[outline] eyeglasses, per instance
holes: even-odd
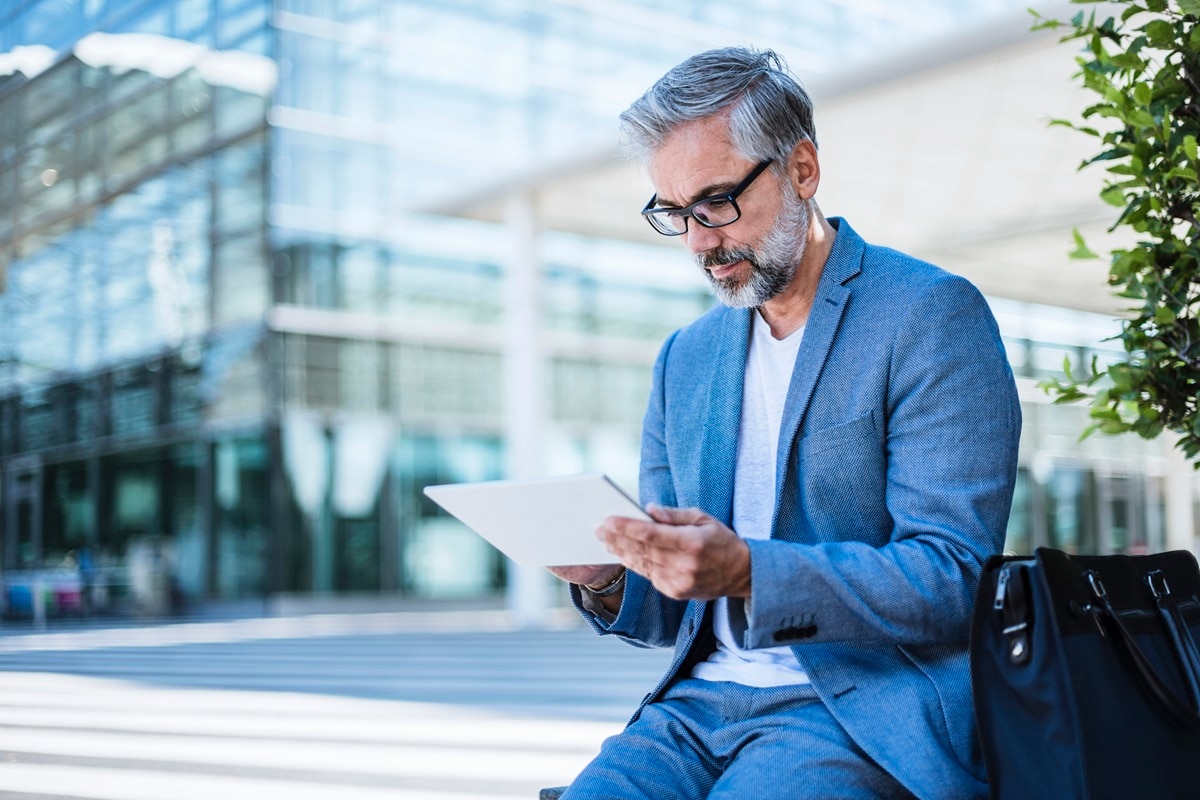
[[[731,224],[740,218],[740,210],[735,200],[772,162],[772,158],[759,163],[736,187],[729,192],[710,196],[682,208],[655,208],[657,193],[652,197],[641,213],[656,231],[667,236],[677,236],[687,232],[689,218],[693,218],[704,227],[715,228]]]

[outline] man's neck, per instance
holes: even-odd
[[[823,269],[831,251],[836,234],[836,230],[819,211],[815,209],[804,252],[794,278],[782,292],[762,305],[758,309],[776,339],[783,339],[807,323]]]

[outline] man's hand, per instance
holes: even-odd
[[[649,579],[660,592],[674,599],[712,599],[720,597],[750,597],[750,554],[747,544],[726,526],[698,509],[674,509],[651,504],[646,509],[653,521],[638,520],[622,517],[609,517],[597,530],[597,537],[631,570]]]

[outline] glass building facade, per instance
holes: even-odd
[[[458,188],[514,178],[611,137],[616,113],[666,67],[733,30],[770,45],[787,29],[809,61],[792,65],[818,74],[857,49],[864,53],[909,25],[929,31],[1012,3],[922,3],[848,32],[846,3],[828,1],[796,6],[764,0],[742,4],[602,4],[389,0],[28,0],[0,10],[0,563],[9,589],[39,571],[82,576],[79,598],[67,588],[52,597],[60,611],[295,595],[366,593],[418,598],[499,598],[506,583],[507,563],[479,538],[438,512],[420,493],[429,484],[504,477],[511,472],[511,395],[505,395],[507,231],[500,225],[421,212]],[[557,473],[602,469],[634,487],[639,426],[654,355],[666,333],[700,314],[713,300],[682,258],[656,247],[549,231],[539,237],[537,342],[545,364],[544,469]],[[1009,544],[1126,551],[1162,546],[1160,448],[1121,440],[1076,442],[1082,411],[1049,405],[1026,390],[1026,440]],[[1057,311],[998,305],[1014,323],[1007,343],[1024,388],[1061,368],[1064,354],[1088,364],[1091,338],[1060,330],[1040,339],[1034,321]],[[28,597],[8,591],[8,611],[20,614]]]

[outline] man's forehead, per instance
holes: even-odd
[[[647,164],[649,176],[662,203],[684,205],[725,188],[730,188],[740,180],[749,162],[738,154],[730,137],[728,119],[724,114],[682,124],[673,130],[651,156]]]
[[[710,159],[724,155],[734,155],[734,148],[729,129],[728,120],[723,117],[710,117],[679,125],[666,136],[661,145],[652,157],[652,161],[671,161],[690,158],[699,158]]]

